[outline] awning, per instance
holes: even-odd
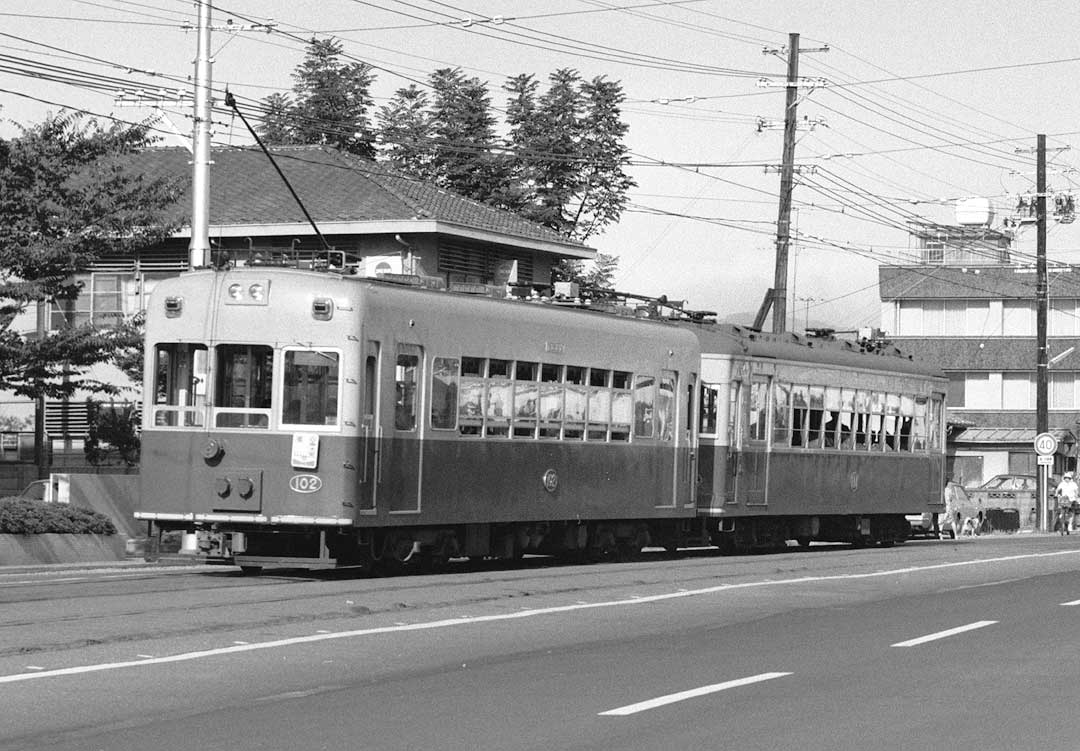
[[[950,439],[951,444],[1002,444],[1019,445],[1034,450],[1033,446],[1035,437],[1037,433],[1036,429],[1022,428],[969,427],[963,429]],[[1076,437],[1071,431],[1063,429],[1053,429],[1048,431],[1058,440],[1059,447],[1057,453],[1065,454],[1067,450],[1076,444]]]

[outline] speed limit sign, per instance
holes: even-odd
[[[1036,453],[1041,456],[1051,456],[1055,453],[1058,444],[1057,440],[1052,434],[1043,432],[1037,435],[1034,440],[1034,448]]]

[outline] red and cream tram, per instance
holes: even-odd
[[[773,546],[795,539],[806,546],[811,540],[888,543],[905,540],[909,531],[905,513],[937,512],[943,509],[945,378],[890,348],[835,339],[768,334],[732,326],[697,327],[702,350],[697,500],[700,515],[708,520],[712,543],[727,551]]]
[[[713,543],[728,551],[813,539],[885,543],[906,537],[904,514],[936,510],[942,502],[944,380],[899,356],[853,351],[848,343],[768,335],[733,327],[622,316],[543,303],[456,294],[330,273],[260,266],[192,272],[158,283],[147,312],[140,507],[136,514],[158,531],[194,533],[204,554],[256,571],[265,566],[397,565],[412,560],[439,562],[455,556],[512,558],[527,552],[561,555]]]
[[[329,565],[403,562],[413,557],[516,556],[527,551],[560,553],[675,543],[682,527],[696,517],[693,484],[694,406],[700,357],[696,333],[677,326],[542,304],[454,294],[331,274],[263,267],[192,272],[158,284],[148,311],[140,510],[135,515],[163,529],[200,533],[204,550],[253,570],[266,565]]]

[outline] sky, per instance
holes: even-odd
[[[1080,187],[1080,46],[1075,42],[1080,10],[1074,0],[949,0],[774,0],[548,0],[544,3],[509,0],[380,0],[222,0],[212,6],[213,79],[218,100],[227,85],[240,101],[253,105],[275,92],[287,93],[311,36],[340,40],[348,57],[374,65],[376,108],[409,83],[423,83],[436,68],[457,67],[488,82],[497,114],[506,106],[501,86],[509,76],[530,72],[543,81],[561,67],[622,82],[634,189],[621,221],[588,244],[619,259],[616,285],[621,291],[686,300],[692,309],[753,315],[773,281],[783,133],[786,57],[790,34],[799,34],[799,117],[788,285],[791,328],[807,322],[847,330],[880,325],[877,266],[912,260],[908,221],[954,223],[957,200],[985,197],[995,209],[994,229],[1014,214],[1019,199],[1034,192],[1036,135],[1046,134],[1049,187],[1061,195]],[[0,138],[64,108],[135,122],[163,112],[160,131],[167,144],[181,143],[192,131],[191,105],[120,106],[130,92],[190,91],[196,53],[196,6],[189,0],[5,0],[0,9]],[[1048,254],[1051,261],[1080,264],[1080,223],[1049,222]],[[222,108],[215,116],[214,143],[248,144],[247,131]],[[1035,247],[1034,228],[1020,231],[1017,259],[1030,261]]]

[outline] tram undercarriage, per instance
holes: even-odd
[[[551,521],[528,523],[485,523],[426,527],[358,528],[346,530],[308,527],[298,528],[235,527],[225,530],[213,526],[173,529],[159,525],[159,531],[182,531],[195,537],[197,549],[190,551],[209,561],[239,565],[245,573],[258,573],[264,568],[320,568],[353,567],[392,574],[412,568],[437,570],[454,558],[516,560],[527,554],[587,561],[633,558],[648,547],[659,547],[671,551],[685,547],[710,545],[702,519],[655,520]]]
[[[845,515],[754,517],[733,517],[720,520],[710,533],[710,542],[724,554],[728,555],[783,548],[789,540],[794,540],[803,548],[808,547],[812,541],[849,543],[857,547],[878,544],[886,546],[904,542],[909,535],[910,527],[904,515],[890,514],[873,515]]]

